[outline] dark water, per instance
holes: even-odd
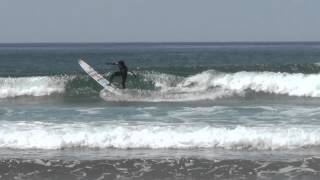
[[[319,179],[320,111],[320,43],[302,43],[130,43],[108,44],[0,44],[0,179]],[[122,91],[120,96],[104,90],[82,70],[77,63],[81,57],[107,78],[118,68],[105,64],[122,59],[138,77],[128,76],[127,89]],[[119,79],[115,79],[114,85],[119,87]]]

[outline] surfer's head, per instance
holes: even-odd
[[[125,65],[124,61],[120,60],[118,62],[119,65],[124,66],[125,66]]]

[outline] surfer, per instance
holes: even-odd
[[[127,87],[125,85],[127,77],[128,71],[128,69],[124,61],[120,60],[120,61],[112,63],[110,64],[113,65],[117,65],[119,69],[119,71],[117,71],[111,74],[111,75],[109,79],[111,85],[112,82],[114,77],[117,76],[121,76],[122,80],[121,82],[123,90],[124,89]]]

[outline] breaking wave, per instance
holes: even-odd
[[[188,78],[181,84],[181,87],[187,87],[193,84],[194,88],[202,90],[209,89],[215,87],[220,87],[220,88],[233,91],[237,93],[241,93],[247,90],[251,90],[255,92],[261,92],[277,94],[282,94],[292,96],[297,96],[320,97],[320,74],[303,74],[299,73],[295,74],[284,73],[266,72],[240,72],[227,74],[223,73],[212,73],[211,71],[207,71]]]
[[[311,128],[295,128],[281,127],[277,128],[271,127],[250,127],[238,126],[233,128],[189,125],[178,125],[180,126],[151,124],[147,125],[134,125],[99,123],[101,124],[83,123],[62,123],[28,122],[2,122],[0,132],[0,148],[28,149],[32,148],[41,149],[89,148],[117,148],[122,149],[133,148],[168,149],[217,148],[243,150],[287,150],[307,147],[320,146],[320,133],[319,129]]]
[[[127,85],[128,89],[123,91],[123,97],[118,97],[109,93],[100,92],[102,88],[93,80],[88,76],[83,74],[73,75],[40,76],[30,77],[4,77],[0,78],[0,98],[9,98],[23,96],[48,96],[52,95],[71,96],[99,96],[99,91],[102,98],[107,100],[144,101],[182,101],[209,100],[226,97],[237,96],[245,96],[249,93],[262,93],[280,95],[284,95],[300,97],[320,97],[320,74],[285,73],[267,72],[247,72],[245,71],[233,73],[226,73],[210,70],[189,76],[181,76],[155,72],[151,71],[140,72],[137,78],[129,77]]]
[[[54,94],[61,94],[65,92],[65,88],[68,81],[69,81],[73,78],[72,77],[62,76],[41,76],[37,77],[16,77],[0,78],[0,98],[9,98],[21,96],[46,96]]]

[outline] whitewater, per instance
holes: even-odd
[[[111,125],[108,123],[100,123],[96,125],[84,123],[72,124],[64,124],[35,122],[31,123],[25,122],[20,122],[16,123],[6,123],[1,125],[1,131],[0,148],[27,149],[59,149],[76,148],[80,149],[93,148],[146,149],[186,149],[209,148],[217,148],[243,150],[288,150],[297,149],[305,147],[316,147],[320,145],[320,130],[316,128],[272,128],[250,127],[244,127],[240,126],[233,128],[214,127],[206,126],[194,127],[199,125],[193,124],[183,125],[126,125],[126,123],[117,125]]]

